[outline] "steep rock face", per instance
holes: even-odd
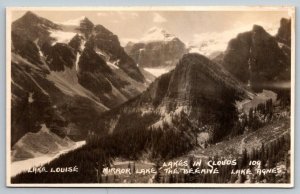
[[[178,61],[186,52],[185,44],[181,40],[174,36],[166,32],[165,30],[157,28],[149,29],[149,32],[142,38],[140,42],[136,43],[129,42],[125,48],[126,52],[132,57],[139,66],[144,67],[156,68],[163,67],[174,67]]]
[[[209,57],[212,61],[220,65],[222,65],[223,60],[224,56],[224,52],[220,52],[218,53],[215,54],[217,55],[213,55]]]
[[[107,29],[101,25],[97,25],[92,28],[92,30],[87,30],[83,31],[86,35],[84,36],[88,37],[87,42],[87,47],[95,49],[98,53],[104,57],[107,61],[112,63],[117,61],[118,65],[117,66],[130,76],[133,79],[139,82],[143,82],[144,81],[144,77],[143,76],[137,67],[136,63],[126,54],[123,47],[121,47],[118,37]]]
[[[61,28],[62,27],[44,18],[40,17],[33,13],[29,11],[27,12],[26,12],[24,16],[17,20],[12,23],[12,25],[13,33],[17,35],[22,36],[22,39],[34,41],[37,41],[38,45],[42,47],[43,43],[47,42],[54,39],[49,36],[50,34],[49,30],[60,30]]]
[[[122,119],[134,114],[139,123],[140,129],[162,129],[166,126],[174,131],[186,130],[187,136],[195,137],[191,131],[195,130],[199,132],[205,131],[209,133],[212,141],[219,140],[229,134],[237,118],[237,111],[235,107],[235,101],[248,98],[247,90],[231,77],[230,74],[207,58],[198,54],[186,54],[179,62],[175,69],[159,77],[150,85],[148,89],[139,96],[117,108],[107,112],[99,119],[98,126],[102,126],[102,129],[98,128],[97,132],[101,134],[110,133],[117,133],[121,130],[129,130],[121,126],[128,126],[129,118],[127,121]],[[174,120],[183,118],[182,123],[188,123],[186,127],[182,129],[180,125]],[[151,115],[151,119],[146,116]]]
[[[278,41],[287,45],[290,47],[291,45],[291,19],[282,18],[280,22],[280,26],[276,35],[276,37]]]
[[[77,34],[70,40],[69,45],[70,46],[76,51],[78,52],[82,52],[83,48],[84,44],[83,46],[84,41],[84,37],[79,35],[80,34]]]
[[[46,45],[50,44],[53,39],[50,35],[50,30],[56,30],[60,29],[60,26],[46,19],[40,17],[31,12],[27,12],[24,16],[17,20],[12,23],[12,50],[16,53],[20,54],[21,56],[26,58],[30,61],[36,63],[41,63],[41,56],[39,51],[41,47],[47,47]]]
[[[84,19],[80,21],[80,26],[79,24],[78,30],[82,32],[87,40],[91,35],[93,31],[94,27],[94,24],[86,17],[84,17]]]
[[[80,30],[85,29],[84,33],[85,38],[75,37],[71,40],[70,44],[78,51],[79,58],[77,62],[78,68],[78,75],[79,83],[94,93],[104,104],[110,108],[114,107],[122,103],[140,93],[145,88],[143,76],[132,59],[128,56],[120,45],[118,37],[101,25],[94,26],[86,19],[80,23]],[[93,29],[86,30],[89,27],[81,27],[83,26],[88,26]],[[83,23],[87,23],[90,25],[83,25]]]
[[[171,98],[182,99],[192,101],[202,95],[210,99],[214,98],[218,99],[223,92],[228,89],[235,89],[234,84],[225,79],[229,78],[219,67],[208,59],[200,55],[195,54],[191,54],[182,58],[175,70],[169,85],[169,90],[167,95]]]
[[[15,34],[17,33],[12,32],[12,51],[19,54],[21,56],[22,56],[32,62],[39,64],[41,63],[41,57],[39,53],[39,50],[37,46],[33,41],[26,39],[22,38],[22,36]]]
[[[78,75],[78,82],[83,86],[94,93],[107,107],[111,108],[123,102],[137,94],[129,94],[121,89],[131,85],[129,82],[119,77],[106,63],[96,52],[88,47],[86,47],[83,51],[78,63],[79,70]]]
[[[189,115],[189,119],[194,123],[201,124],[204,120],[213,121],[216,115],[221,116],[222,114],[222,110],[227,110],[231,115],[230,110],[235,111],[234,104],[236,100],[240,100],[247,97],[247,93],[245,89],[224,70],[204,56],[197,54],[189,54],[182,57],[175,69],[175,70],[166,75],[162,76],[157,82],[152,85],[155,87],[149,89],[150,93],[145,92],[143,95],[149,95],[153,105],[168,112],[176,111],[180,107],[185,107],[185,112]]]
[[[66,67],[72,69],[74,66],[76,58],[74,51],[72,50],[70,46],[62,43],[56,43],[55,45],[50,48],[48,53],[47,54],[47,58],[46,60],[51,71],[64,71]]]
[[[289,57],[283,51],[278,44],[275,38],[270,35],[260,26],[254,25],[252,31],[247,32],[239,34],[236,38],[232,39],[229,43],[227,49],[224,54],[222,63],[224,67],[238,79],[244,83],[249,85],[254,89],[260,90],[264,87],[271,82],[277,81],[286,80],[290,79],[290,64]]]
[[[93,124],[100,114],[109,109],[118,105],[139,94],[146,88],[146,84],[142,75],[131,58],[127,55],[119,44],[118,37],[107,30],[101,33],[94,25],[82,25],[78,27],[67,28],[75,31],[64,31],[64,27],[56,24],[46,19],[40,17],[31,12],[27,12],[25,15],[12,23],[12,56],[11,67],[12,81],[11,85],[12,89],[12,123],[11,128],[12,146],[18,142],[23,136],[30,132],[34,133],[39,132],[44,125],[52,132],[62,138],[67,137],[75,140],[79,140],[85,138],[88,130],[94,129]],[[110,47],[109,41],[114,41],[114,47]],[[85,17],[82,23],[87,23],[88,19]],[[106,40],[110,36],[112,36],[110,40]]]

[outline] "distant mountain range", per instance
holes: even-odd
[[[146,32],[144,36],[137,42],[130,42],[125,46],[125,50],[129,56],[133,58],[138,65],[156,76],[156,77],[160,75],[169,71],[174,68],[179,60],[187,51],[184,43],[180,39],[161,28],[153,27]]]

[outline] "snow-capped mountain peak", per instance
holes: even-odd
[[[64,25],[79,26],[81,21],[87,18],[86,16],[81,16],[81,17],[73,19],[71,19],[66,21],[60,22],[56,22],[63,25]]]
[[[165,30],[161,28],[157,27],[152,27],[147,31],[141,39],[142,42],[148,42],[165,41],[171,41],[175,38],[177,38],[174,35],[169,33]]]

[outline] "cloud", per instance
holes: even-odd
[[[109,14],[106,12],[99,12],[98,11],[97,16],[107,16]]]
[[[136,18],[137,16],[138,18],[138,14],[134,12],[130,12],[132,13],[129,13],[130,17]]]
[[[161,14],[155,13],[152,15],[154,16],[153,21],[155,23],[162,23],[167,22],[167,19],[160,15]]]
[[[129,38],[119,38],[120,43],[122,47],[124,47],[130,42],[135,43],[139,41],[139,39]]]
[[[193,37],[192,41],[188,42],[187,44],[190,49],[190,52],[198,52],[204,55],[208,56],[212,54],[217,51],[225,51],[227,47],[229,41],[233,38],[234,38],[240,33],[241,33],[252,30],[253,24],[249,23],[245,24],[241,22],[236,22],[233,27],[229,30],[218,32],[208,32],[196,34],[193,35]],[[269,33],[272,35],[276,34],[279,27],[277,23],[265,23],[261,21],[258,21],[254,24],[260,25]]]
[[[115,19],[110,22],[114,23],[120,23],[120,20],[116,19]]]
[[[104,17],[118,17],[118,18],[123,20],[130,19],[134,19],[138,17],[139,15],[138,13],[134,12],[99,12],[98,11],[97,16]]]
[[[82,20],[86,17],[84,16],[79,17],[74,19],[72,19],[65,21],[57,22],[55,23],[66,25],[79,25],[81,20]]]
[[[138,17],[139,15],[137,13],[133,12],[118,12],[119,17],[124,20],[127,19],[134,19]]]

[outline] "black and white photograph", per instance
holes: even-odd
[[[293,187],[294,183],[295,31],[295,7],[269,7],[215,6],[207,7],[169,7],[11,7],[6,9],[6,48],[7,90],[6,94],[7,138],[6,145],[7,165],[6,179],[8,187],[288,187]]]

